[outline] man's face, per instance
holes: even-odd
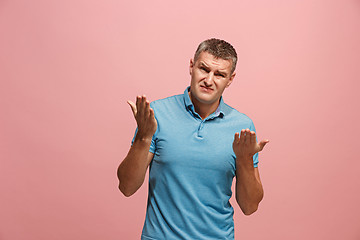
[[[209,105],[218,104],[220,98],[225,89],[230,85],[232,81],[235,76],[235,73],[231,73],[232,61],[230,60],[225,60],[220,58],[216,58],[208,52],[201,52],[196,62],[193,62],[193,59],[190,60],[190,73],[191,77],[190,92],[191,99],[193,103],[198,102],[202,104],[207,104]]]

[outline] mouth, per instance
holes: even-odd
[[[209,93],[213,91],[213,89],[208,87],[202,86],[200,86],[200,89],[205,92]]]

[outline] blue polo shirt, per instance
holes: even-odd
[[[235,133],[247,128],[255,132],[254,124],[250,118],[224,103],[222,98],[216,111],[203,120],[196,112],[188,94],[189,86],[183,94],[170,97],[152,102],[151,106],[154,110],[158,125],[157,130],[153,137],[150,149],[154,156],[149,168],[149,187],[146,217],[141,239],[145,240],[200,239],[234,239],[234,228],[233,215],[234,211],[229,201],[232,194],[231,188],[236,168],[236,157],[232,149],[232,145]],[[258,153],[253,158],[255,168],[258,163]]]

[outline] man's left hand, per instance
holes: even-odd
[[[237,159],[249,158],[253,156],[256,153],[262,151],[264,147],[269,141],[270,140],[263,140],[258,143],[257,144],[256,137],[256,133],[253,131],[248,130],[250,129],[244,129],[239,133],[235,133],[233,144],[233,150],[235,154]]]

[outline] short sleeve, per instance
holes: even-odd
[[[254,153],[253,160],[253,164],[256,169],[258,166],[259,161],[258,158],[258,153],[256,153],[255,155]],[[256,134],[256,130],[254,125],[252,121],[251,120],[250,130],[255,132]]]

